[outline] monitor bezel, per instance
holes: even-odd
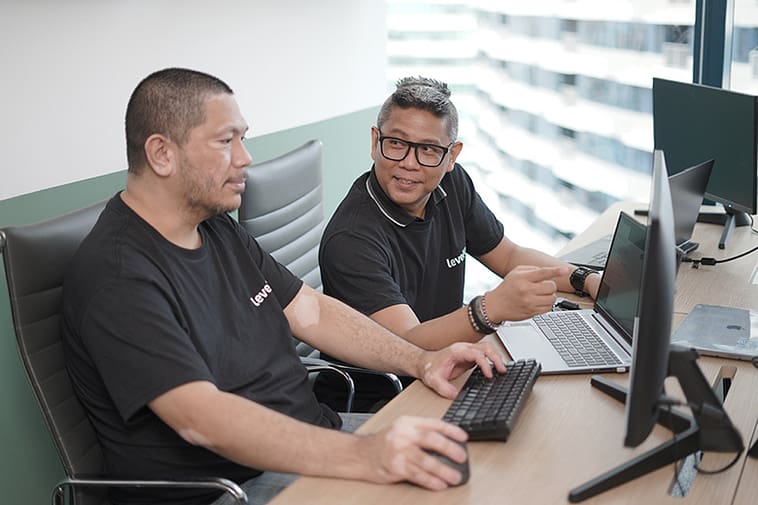
[[[664,154],[659,150],[655,150],[654,157],[651,195],[648,214],[648,225],[644,255],[630,371],[629,392],[626,401],[625,433],[624,444],[631,447],[637,446],[647,438],[656,423],[665,379],[668,374],[669,351],[677,265],[675,231],[672,202]]]
[[[749,184],[751,188],[751,202],[739,201],[734,194],[726,194],[722,191],[716,193],[712,185],[717,183],[709,182],[704,197],[712,201],[722,204],[727,211],[744,212],[750,214],[758,214],[758,96],[727,89],[700,84],[666,79],[654,77],[652,86],[653,104],[653,123],[654,149],[668,152],[671,159],[671,145],[667,145],[662,139],[662,128],[656,126],[656,116],[660,125],[661,108],[656,108],[656,102],[660,103],[660,94],[665,88],[669,88],[667,94],[683,95],[687,93],[720,95],[724,98],[749,101],[752,107],[745,108],[747,114],[751,114],[752,135],[746,135],[751,139],[752,143],[750,150],[750,162],[752,167],[751,180],[747,182],[747,178],[738,186],[743,187]],[[681,166],[674,166],[669,158],[668,170],[671,175],[682,171],[693,164],[707,159],[714,158],[715,162],[712,173],[712,180],[718,181],[721,174],[726,170],[723,163],[719,164],[718,153],[703,153]],[[681,121],[682,128],[692,127],[697,122],[691,121]],[[702,121],[715,122],[723,125],[719,118],[707,117]],[[667,123],[674,122],[670,118]]]

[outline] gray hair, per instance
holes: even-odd
[[[413,108],[429,112],[446,121],[447,125],[447,132],[451,142],[456,140],[458,131],[458,111],[450,99],[451,92],[446,83],[433,79],[420,77],[406,77],[397,81],[395,91],[384,101],[377,118],[377,126],[380,130],[383,124],[387,121],[394,107],[405,109]]]

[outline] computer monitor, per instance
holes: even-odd
[[[719,248],[724,248],[734,227],[750,224],[748,214],[758,213],[758,100],[756,96],[704,85],[653,78],[653,93],[654,147],[665,152],[669,174],[677,173],[697,163],[713,158],[715,162],[706,190],[705,198],[724,205],[725,215],[702,214],[701,221],[723,224],[725,228],[719,244]]]
[[[634,447],[638,445],[648,436],[657,419],[659,401],[667,373],[677,265],[675,228],[672,201],[664,154],[659,150],[655,150],[652,181],[652,192],[650,200],[638,309],[633,341],[632,362],[630,373],[629,392],[626,403],[626,431],[624,445]]]
[[[591,383],[595,387],[626,404],[624,445],[635,448],[648,437],[657,422],[676,432],[675,438],[627,462],[572,490],[569,495],[570,502],[578,502],[646,474],[700,450],[727,452],[743,450],[742,438],[732,424],[718,399],[703,375],[696,361],[698,356],[696,351],[670,344],[676,274],[678,264],[672,203],[664,156],[658,149],[654,153],[653,176],[638,309],[633,342],[632,362],[628,392],[616,383],[599,376],[593,377]],[[664,395],[664,382],[667,376],[676,376],[687,399],[683,404],[692,408],[692,417],[671,408],[675,400]]]
[[[713,158],[669,176],[669,183],[674,214],[674,228],[677,246],[684,254],[688,254],[698,248],[699,244],[691,239],[695,225],[699,216],[699,212],[714,163]]]

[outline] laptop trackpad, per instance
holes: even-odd
[[[549,373],[558,370],[565,371],[566,365],[558,353],[541,332],[529,320],[518,322],[509,322],[499,328],[497,332],[498,336],[509,353],[513,360],[535,358],[542,363],[542,373]]]

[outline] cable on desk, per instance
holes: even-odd
[[[701,265],[705,265],[709,266],[727,262],[735,260],[741,258],[754,252],[758,250],[758,245],[756,247],[732,257],[720,259],[710,257],[696,258],[684,257],[680,260],[684,263],[692,263],[692,268],[697,268]]]
[[[736,464],[745,450],[741,449],[730,462],[721,468],[713,470],[704,469],[699,466],[702,459],[703,451],[699,451],[694,454],[696,460],[693,466],[698,473],[709,475],[719,474],[727,470]],[[686,406],[693,410],[699,408],[697,405],[667,397],[662,399],[658,402],[665,408],[665,412],[669,415],[669,422],[673,427],[672,414],[672,408],[675,406]],[[674,452],[674,477],[675,483],[684,496],[685,492],[679,479],[679,475],[681,468],[679,465],[679,459]],[[758,367],[758,356],[753,358],[753,364]],[[676,449],[676,444],[673,448]]]
[[[722,473],[732,467],[737,462],[744,451],[744,449],[737,452],[733,460],[723,467],[719,469],[713,470],[709,470],[703,469],[699,466],[701,461],[701,457],[699,457],[697,461],[694,466],[695,470],[699,473],[710,475]],[[700,452],[699,456],[702,456],[702,452]]]

